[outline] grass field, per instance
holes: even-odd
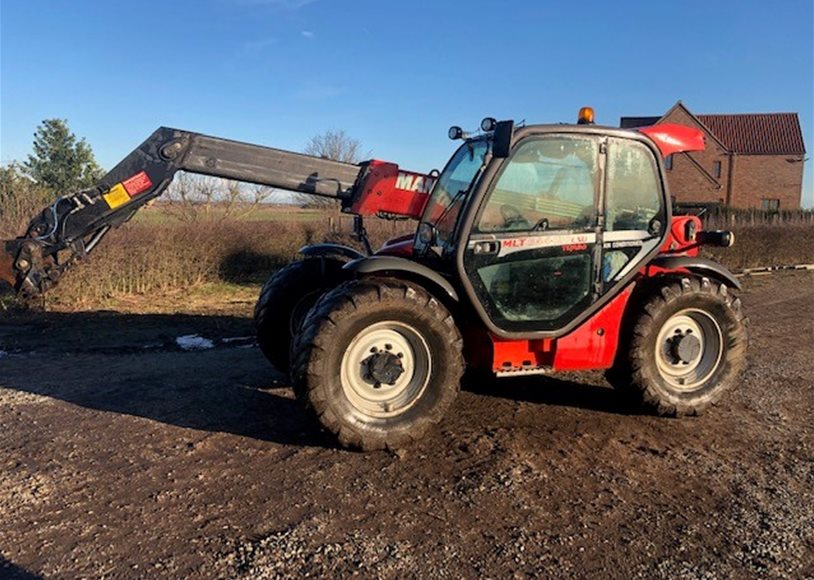
[[[217,214],[194,222],[181,222],[159,205],[139,213],[131,223],[111,232],[86,264],[76,266],[46,298],[52,306],[63,308],[105,307],[133,296],[182,293],[201,286],[220,286],[219,292],[225,292],[236,285],[257,287],[277,269],[295,258],[302,245],[330,240],[360,248],[360,244],[351,236],[352,218],[335,210],[303,209],[290,206],[265,206],[246,218],[219,220]],[[416,222],[372,219],[366,224],[372,243],[377,246],[392,237],[414,230]]]
[[[149,300],[139,302],[138,297],[166,296],[173,300],[193,300],[193,292],[242,293],[239,289],[250,288],[252,294],[275,270],[296,258],[299,248],[306,244],[329,241],[360,247],[351,235],[352,216],[340,214],[337,209],[312,209],[286,205],[261,204],[249,216],[225,218],[222,209],[214,205],[191,221],[180,221],[170,205],[159,203],[140,211],[131,222],[110,234],[86,263],[76,266],[47,297],[49,307],[62,309],[111,308],[149,307]],[[750,267],[784,265],[814,261],[814,224],[805,213],[771,221],[764,220],[752,212],[715,218],[708,227],[727,227],[736,233],[736,245],[731,248],[707,248],[704,253],[735,271]],[[416,222],[368,219],[366,225],[374,247],[395,236],[414,231]]]
[[[243,217],[233,218],[237,221],[252,222],[284,222],[288,223],[297,222],[322,222],[327,220],[326,210],[317,208],[305,208],[284,204],[261,204],[249,214]],[[133,223],[156,224],[165,224],[179,221],[166,204],[158,203],[152,206],[142,209],[133,219]],[[223,212],[221,208],[213,207],[210,215],[205,218],[213,221],[219,221]]]

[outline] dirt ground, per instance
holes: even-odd
[[[214,314],[132,314],[93,312],[5,316],[0,329],[0,577],[273,577],[298,575],[384,577],[580,577],[673,578],[814,577],[814,274],[790,273],[747,279],[744,303],[751,320],[750,364],[738,387],[718,407],[700,418],[670,420],[647,415],[621,401],[597,373],[530,379],[506,379],[467,387],[444,423],[403,455],[341,451],[313,426],[293,399],[292,393],[249,340],[221,340],[251,335],[250,300],[237,301]],[[178,349],[174,338],[195,333],[215,341],[213,349],[188,352]]]

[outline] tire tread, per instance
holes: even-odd
[[[692,416],[701,414],[709,407],[718,403],[725,392],[733,387],[736,377],[745,363],[745,355],[748,339],[746,331],[747,321],[744,317],[740,299],[723,283],[704,277],[685,276],[661,286],[657,291],[651,291],[644,298],[640,313],[633,321],[629,337],[620,340],[618,353],[613,367],[606,372],[606,378],[613,387],[637,399],[660,416]],[[726,364],[724,375],[718,386],[697,399],[681,400],[667,393],[658,381],[653,380],[655,362],[651,360],[652,355],[649,342],[654,333],[658,332],[658,319],[662,313],[698,297],[714,300],[724,307],[726,312],[731,315],[731,329],[724,333]]]
[[[323,295],[311,310],[291,347],[292,375],[295,394],[315,416],[323,428],[335,435],[342,446],[366,450],[403,447],[418,439],[431,427],[440,421],[458,393],[464,368],[462,353],[463,342],[454,320],[446,308],[423,288],[407,281],[389,278],[368,278],[345,282]],[[351,317],[361,309],[369,310],[395,303],[412,303],[417,311],[429,314],[429,322],[442,336],[444,344],[449,346],[450,364],[445,370],[446,381],[438,404],[432,407],[427,415],[417,418],[406,428],[395,431],[367,429],[340,419],[331,407],[326,391],[329,381],[336,380],[336,376],[324,376],[323,365],[316,364],[319,358],[318,351],[323,350],[322,355],[329,357],[342,321]]]

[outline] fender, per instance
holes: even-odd
[[[741,291],[742,286],[739,280],[726,268],[720,264],[711,260],[702,257],[680,256],[665,256],[655,258],[649,265],[655,266],[667,270],[674,270],[685,269],[698,274],[710,276],[717,279],[725,282]]]
[[[353,260],[357,260],[366,257],[362,253],[350,247],[332,243],[321,243],[304,246],[298,250],[301,255],[312,257],[341,256]]]
[[[362,275],[387,272],[399,272],[408,274],[413,278],[418,278],[429,282],[443,290],[447,296],[456,302],[459,302],[458,294],[450,282],[437,272],[424,265],[405,258],[393,256],[382,255],[367,257],[349,262],[342,268],[351,272]]]

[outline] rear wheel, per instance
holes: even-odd
[[[695,415],[717,402],[725,391],[732,387],[744,363],[747,337],[740,301],[726,285],[703,278],[685,278],[666,286],[647,300],[632,327],[632,334],[627,341],[622,341],[615,365],[606,374],[608,381],[615,387],[634,395],[661,415]]]
[[[264,285],[255,307],[254,316],[255,326],[258,343],[263,353],[276,369],[284,373],[289,370],[289,354],[292,338],[297,332],[309,310],[326,291],[335,287],[341,282],[343,262],[335,258],[321,257],[296,261],[277,271]]]
[[[366,449],[399,448],[422,436],[431,425],[439,422],[456,397],[463,369],[461,338],[452,317],[445,307],[422,288],[407,282],[390,279],[366,279],[347,282],[325,295],[309,314],[292,349],[292,370],[295,392],[315,414],[322,426],[336,435],[343,446]]]

